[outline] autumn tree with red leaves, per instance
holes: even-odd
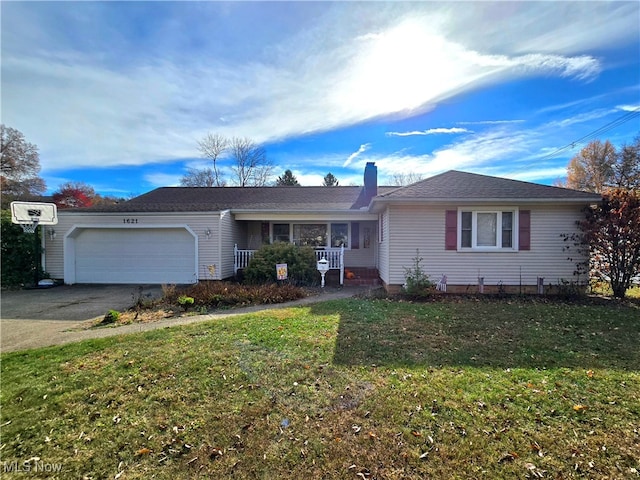
[[[89,185],[83,182],[68,182],[61,185],[58,190],[52,195],[53,201],[60,209],[89,207],[93,205],[93,201],[96,196],[95,190]]]
[[[603,277],[610,282],[614,297],[623,299],[631,284],[632,278],[640,272],[640,190],[616,188],[606,191],[600,204],[587,209],[585,219],[578,222],[579,234],[565,240],[573,240],[578,249],[588,250],[589,255],[589,269],[591,277]]]
[[[602,142],[598,140],[592,141],[571,160],[567,167],[567,182],[559,186],[600,193],[604,199],[596,206],[587,209],[585,218],[578,222],[579,234],[563,235],[568,251],[575,247],[589,261],[582,264],[577,264],[576,274],[588,272],[591,279],[604,279],[610,283],[615,297],[620,298],[624,297],[634,277],[640,275],[640,133],[631,144],[625,144],[617,151],[609,141]]]

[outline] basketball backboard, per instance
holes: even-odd
[[[54,225],[58,223],[57,210],[56,205],[52,203],[32,202],[25,202],[15,201],[11,203],[11,208],[12,222],[16,224],[27,225],[31,224],[42,225]]]

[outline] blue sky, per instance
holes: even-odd
[[[197,144],[208,132],[250,138],[264,146],[277,175],[290,168],[303,185],[320,185],[325,174],[332,171],[342,185],[361,184],[365,162],[376,161],[380,185],[393,175],[412,173],[427,176],[454,169],[550,184],[564,175],[568,160],[598,131],[617,146],[631,142],[640,130],[640,3],[636,2],[553,2],[74,2],[1,2],[2,122],[23,132],[27,140],[39,146],[42,173],[50,193],[65,181],[84,181],[104,195],[127,196],[177,184],[187,168],[199,168],[209,165],[199,156]]]

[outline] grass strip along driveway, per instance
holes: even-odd
[[[619,304],[567,304],[555,302],[467,300],[425,304],[384,300],[348,299],[262,312],[200,324],[2,355],[1,455],[3,472],[14,472],[16,478],[231,478],[444,478],[638,478],[640,467],[640,317],[638,308]]]

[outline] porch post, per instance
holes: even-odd
[[[234,275],[237,275],[238,267],[238,249],[237,244],[234,244]]]
[[[344,285],[344,243],[341,247],[339,256],[340,274],[340,285]]]

